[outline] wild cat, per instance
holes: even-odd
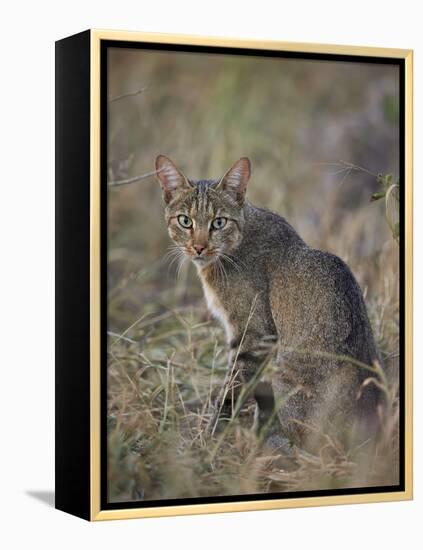
[[[316,433],[348,434],[359,433],[362,439],[375,429],[380,396],[377,386],[368,379],[371,375],[364,365],[372,366],[379,359],[361,290],[348,266],[335,255],[309,247],[285,219],[272,211],[252,205],[245,197],[251,170],[249,158],[241,158],[220,179],[195,181],[187,178],[168,157],[161,155],[156,158],[156,169],[163,193],[169,235],[179,250],[195,264],[209,310],[223,324],[229,349],[227,378],[215,406],[214,418],[230,413],[245,384],[250,384],[257,404],[256,424],[259,432],[266,431],[268,444],[288,450],[293,447],[310,448],[317,442]],[[272,360],[271,374],[262,378],[263,365]]]

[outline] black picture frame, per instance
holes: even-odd
[[[412,495],[411,462],[411,262],[411,51],[313,46],[280,44],[242,43],[229,44],[218,40],[181,37],[157,37],[112,31],[86,31],[56,42],[56,386],[56,508],[88,520],[248,509],[255,509],[303,505],[305,499],[309,499],[311,505],[334,503],[410,499]],[[400,73],[400,177],[406,184],[401,187],[400,234],[406,237],[400,248],[401,329],[400,410],[400,483],[395,486],[330,490],[321,490],[267,494],[134,502],[108,503],[107,498],[107,420],[105,412],[107,396],[107,383],[105,372],[107,312],[107,207],[107,52],[110,47],[269,57],[280,57],[398,65]],[[98,283],[99,314],[93,317],[93,288]],[[93,208],[98,213],[98,241],[93,240]],[[99,345],[99,359],[98,373],[93,370],[93,347]],[[98,263],[93,264],[93,247],[97,247]],[[93,339],[93,333],[99,333],[99,339]],[[98,188],[93,185],[94,179],[98,179]]]

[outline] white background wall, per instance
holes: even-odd
[[[15,0],[1,6],[0,125],[1,153],[0,176],[0,320],[1,324],[0,417],[0,543],[3,548],[109,548],[205,548],[263,548],[268,547],[329,549],[422,547],[422,458],[423,408],[419,393],[422,384],[420,331],[422,295],[419,280],[422,276],[422,254],[419,240],[423,227],[420,153],[422,149],[421,98],[423,94],[422,73],[421,20],[417,13],[418,2],[382,0],[364,1],[294,0],[290,2],[263,0],[250,4],[241,0],[135,2],[102,0],[56,2]],[[91,27],[280,40],[415,48],[415,157],[415,282],[415,396],[415,502],[409,502],[146,520],[124,521],[90,524],[57,511],[29,493],[40,491],[46,500],[53,489],[53,418],[54,346],[53,336],[54,152],[54,40]]]

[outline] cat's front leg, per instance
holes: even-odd
[[[236,355],[231,348],[228,358],[228,366],[226,375],[221,388],[216,399],[214,400],[210,415],[210,419],[208,425],[208,432],[213,435],[220,420],[227,421],[231,419],[233,415],[234,409],[240,395],[243,381],[236,359]]]
[[[271,384],[261,380],[265,368],[273,351],[275,340],[273,336],[267,336],[261,337],[245,338],[242,345],[236,340],[231,341],[228,362],[228,371],[221,389],[212,409],[209,425],[209,432],[213,435],[220,420],[227,420],[238,414],[240,409],[248,398],[252,396],[256,399],[258,410],[256,426],[258,433],[269,424],[274,415],[274,409],[275,403]]]

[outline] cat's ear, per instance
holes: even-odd
[[[191,189],[191,186],[183,173],[179,171],[171,160],[167,157],[163,155],[159,155],[156,159],[155,166],[157,175],[163,190],[163,197],[165,202],[169,203],[174,196],[183,190],[187,190]]]
[[[239,204],[243,204],[245,198],[246,188],[251,175],[251,165],[250,161],[247,157],[243,157],[236,162],[225,174],[218,184],[216,188],[225,191],[235,199]]]

